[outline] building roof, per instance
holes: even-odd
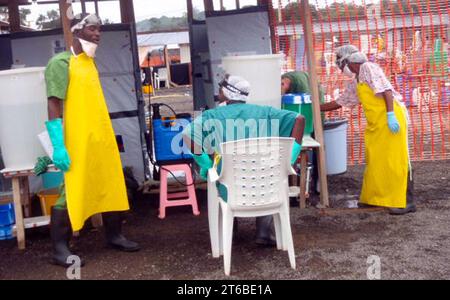
[[[367,30],[372,31],[378,30],[379,31],[415,27],[430,26],[449,25],[449,14],[445,15],[434,15],[421,18],[421,16],[406,16],[402,17],[402,16],[391,17],[383,19],[359,20],[353,20],[337,22],[333,22],[313,23],[314,33],[327,33],[345,31],[357,32],[359,28],[362,33],[366,32]],[[303,26],[300,24],[296,24],[295,27],[291,24],[284,25],[278,25],[278,35],[292,35],[294,32],[299,35],[303,33]]]
[[[9,22],[0,20],[0,27],[5,27],[9,29],[10,25]],[[22,31],[35,31],[34,29],[29,27],[23,26],[21,25],[20,27]]]
[[[182,31],[180,32],[166,32],[156,33],[142,34],[138,34],[137,38],[139,47],[148,46],[157,46],[173,44],[189,44],[189,31]]]

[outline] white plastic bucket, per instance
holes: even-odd
[[[345,173],[347,170],[347,135],[348,119],[332,119],[324,121],[324,138],[326,157],[327,175],[333,175]]]
[[[278,108],[281,108],[281,69],[283,54],[276,54],[272,55],[260,55],[238,56],[227,56],[222,59],[222,67],[227,74],[240,76],[250,82],[250,93],[248,103],[262,105],[266,105]]]
[[[47,105],[46,88],[44,74],[45,68],[23,68],[4,71],[0,71],[0,146],[5,168],[10,169],[24,169],[33,168],[38,157],[46,155],[38,139],[37,135],[45,130],[45,122],[48,118]]]

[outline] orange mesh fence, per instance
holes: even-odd
[[[310,0],[310,4],[313,21],[313,39],[315,58],[318,66],[316,71],[326,94],[326,101],[335,100],[349,82],[335,66],[334,50],[341,45],[352,44],[356,46],[368,56],[369,60],[381,66],[397,91],[403,96],[402,100],[408,109],[410,117],[409,131],[410,151],[412,160],[441,160],[450,159],[449,121],[450,101],[450,83],[449,74],[450,64],[448,59],[450,30],[449,21],[450,5],[448,0],[339,0]],[[284,71],[307,70],[302,22],[303,15],[300,0],[271,0],[271,23],[273,27],[275,50],[285,54]],[[328,117],[344,117],[349,119],[348,142],[349,164],[360,164],[364,162],[364,132],[366,123],[361,106],[351,109],[345,108],[328,114]]]

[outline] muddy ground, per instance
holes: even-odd
[[[352,198],[359,193],[362,175],[362,167],[351,167],[345,175],[330,177],[331,204],[334,209],[323,210],[312,207],[302,210],[296,207],[291,209],[291,220],[295,246],[297,270],[290,269],[287,253],[273,249],[257,247],[253,241],[255,229],[254,220],[240,220],[238,233],[234,238],[232,258],[232,279],[366,279],[367,259],[370,255],[378,255],[381,260],[381,279],[450,279],[450,211],[449,162],[426,162],[413,164],[417,170],[415,186],[419,212],[403,216],[392,216],[384,212],[359,212],[341,208],[348,194]],[[105,248],[102,233],[86,227],[79,238],[73,239],[73,249],[87,261],[81,273],[83,279],[225,279],[222,259],[211,258],[210,249],[205,190],[198,189],[201,216],[194,217],[188,207],[168,208],[166,220],[158,220],[158,193],[150,194],[133,201],[133,211],[128,215],[124,230],[127,236],[141,244],[142,250],[136,253],[123,253]],[[14,241],[0,241],[0,279],[65,279],[66,273],[64,269],[50,265],[48,261],[51,247],[47,228],[27,230],[27,249],[23,252],[18,250]]]
[[[231,277],[227,278],[223,272],[223,260],[211,258],[206,201],[206,191],[199,187],[197,194],[201,212],[200,216],[193,216],[189,207],[169,208],[165,220],[158,219],[158,191],[138,197],[132,201],[132,212],[127,215],[124,231],[129,238],[139,242],[143,250],[136,253],[121,253],[105,247],[102,233],[89,227],[85,228],[79,237],[73,239],[73,250],[85,259],[86,265],[81,272],[82,279],[367,279],[368,257],[376,254],[381,260],[381,279],[450,279],[450,208],[449,161],[415,163],[415,192],[418,208],[416,213],[403,216],[392,216],[384,211],[364,211],[344,208],[347,200],[357,199],[362,182],[363,166],[351,166],[346,174],[329,177],[329,188],[332,208],[324,210],[310,206],[302,211],[297,207],[291,208],[291,220],[295,247],[297,270],[290,269],[287,253],[270,248],[261,248],[253,242],[255,230],[254,219],[240,220],[238,232],[233,241]],[[14,241],[0,241],[0,279],[66,279],[66,270],[48,263],[51,249],[48,228],[40,228],[27,231],[27,249],[19,252]],[[317,202],[314,195],[310,203]]]

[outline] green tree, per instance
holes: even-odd
[[[0,7],[0,20],[7,20],[8,16],[8,9],[5,7]]]
[[[20,20],[20,24],[24,26],[28,25],[28,24],[26,20],[28,15],[31,14],[31,10],[26,8],[20,8],[19,13]]]
[[[414,14],[420,13],[419,12],[419,8],[416,2],[409,0],[392,1],[390,0],[382,0],[382,2],[381,2],[383,14],[388,15]]]
[[[39,29],[43,30],[57,28],[61,27],[60,16],[58,11],[56,10],[50,10],[44,15],[40,14],[36,21],[36,25],[37,25]]]
[[[339,18],[340,19],[344,19],[348,18],[352,20],[357,18],[361,18],[365,17],[366,13],[365,7],[361,5],[340,3],[338,2],[333,2],[329,7],[318,9],[314,4],[310,4],[311,15],[313,22],[318,22],[320,19],[325,22],[328,21],[334,21]],[[284,7],[283,12],[282,11],[284,22],[288,21],[301,22],[303,15],[303,11],[298,2],[292,2]]]

